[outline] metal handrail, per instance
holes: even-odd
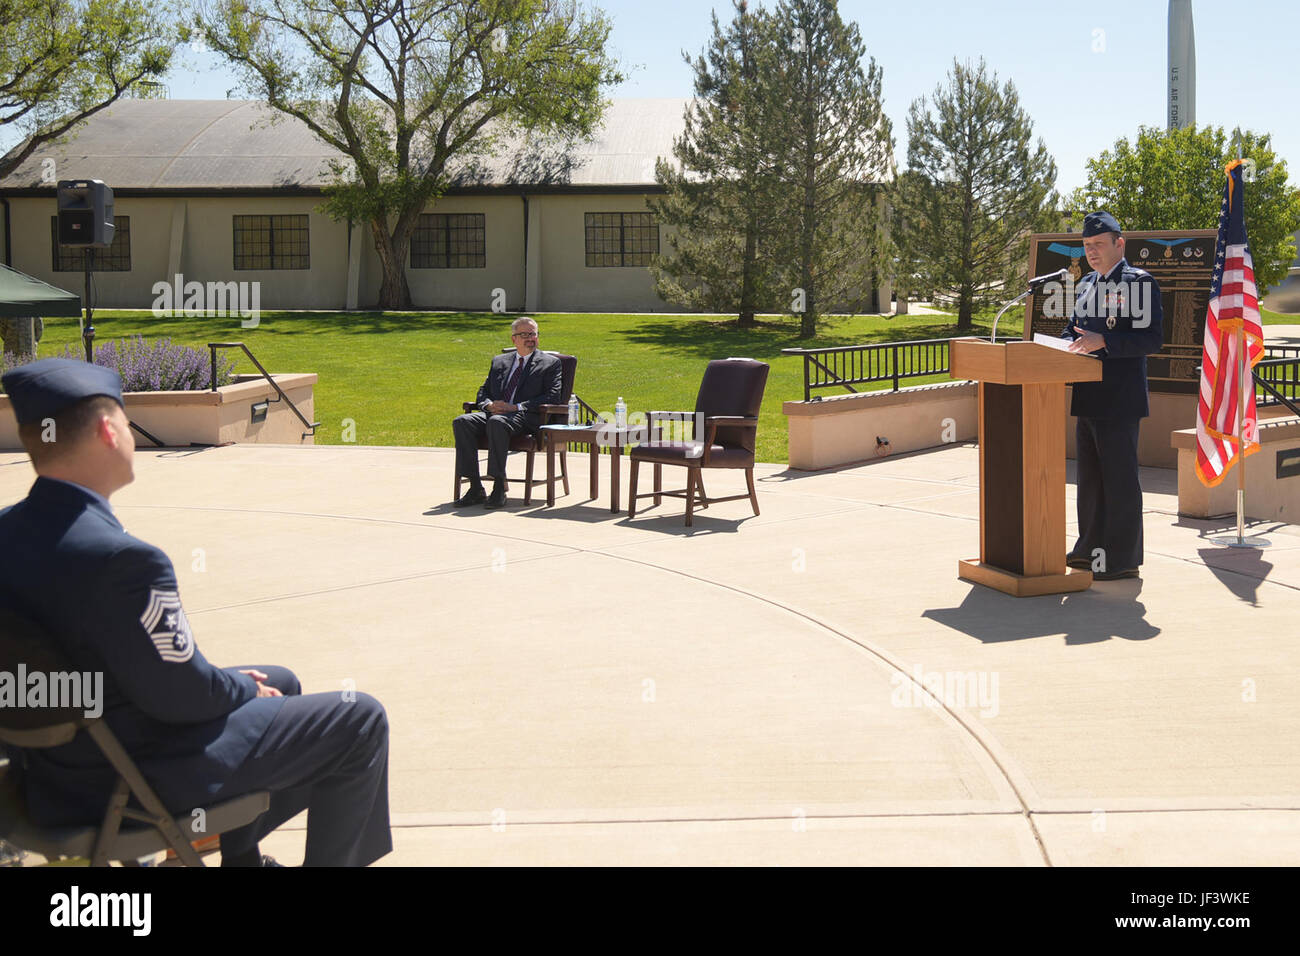
[[[804,362],[804,402],[812,401],[811,389],[842,387],[852,394],[858,392],[852,385],[891,381],[894,391],[898,391],[900,380],[942,374],[950,370],[949,345],[951,338],[941,338],[810,349],[790,348],[780,350],[782,354],[803,356]],[[877,356],[889,352],[889,373],[846,375],[843,370],[880,369],[884,364]],[[1022,336],[998,336],[997,341],[1003,342],[1020,341]],[[815,378],[814,369],[825,373],[825,378]],[[911,371],[899,371],[904,364],[913,366]],[[907,361],[914,354],[916,361]],[[842,355],[844,362],[835,362]],[[831,365],[844,366],[835,369]],[[823,359],[830,359],[830,365]]]
[[[243,342],[229,342],[227,343],[208,343],[211,360],[211,391],[217,391],[217,349],[240,348],[277,393],[277,398],[267,400],[276,402],[285,401],[290,409],[309,431],[304,433],[302,437],[314,437],[316,428],[320,426],[320,422],[309,422],[283,390],[256,358]]]

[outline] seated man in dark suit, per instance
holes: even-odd
[[[469,480],[469,490],[453,503],[459,508],[483,502],[487,508],[500,508],[505,502],[506,460],[511,438],[522,431],[537,432],[541,424],[541,406],[560,403],[562,396],[562,364],[556,357],[537,350],[538,326],[532,318],[519,318],[512,323],[512,341],[516,351],[499,355],[492,359],[487,377],[478,391],[476,402],[479,410],[458,416],[453,422],[457,475]],[[479,439],[486,433],[489,453],[487,471],[495,482],[490,496],[485,494],[480,477],[478,455]]]
[[[0,511],[0,601],[44,629],[73,670],[103,673],[103,717],[169,810],[178,815],[249,792],[270,790],[270,809],[251,824],[221,835],[222,866],[277,865],[257,848],[260,838],[304,809],[309,810],[305,865],[366,865],[391,851],[387,790],[388,726],[384,708],[363,692],[301,695],[297,678],[283,667],[216,669],[198,650],[181,603],[173,565],[162,551],[126,533],[107,498],[133,480],[134,439],[121,401],[121,382],[115,371],[67,359],[47,359],[14,369],[2,377],[19,425],[19,435],[38,475],[26,499]],[[103,816],[116,775],[84,732],[65,746],[21,752],[27,801],[34,820],[44,826],[96,824]]]

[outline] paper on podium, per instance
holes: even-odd
[[[1075,344],[1073,339],[1065,338],[1059,338],[1040,332],[1034,332],[1034,341],[1051,349],[1065,352],[1070,351],[1070,346]],[[1091,352],[1079,352],[1079,355],[1087,355],[1094,359],[1102,357],[1099,355],[1092,355]]]
[[[1035,343],[1059,350],[1068,352],[1073,341],[1052,336],[1042,333],[1034,333],[1033,340]]]

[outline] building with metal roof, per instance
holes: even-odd
[[[0,214],[3,218],[3,262],[57,286],[80,287],[81,253],[58,246],[54,230],[56,183],[68,179],[100,179],[115,190],[117,234],[113,247],[97,254],[96,277],[99,307],[151,307],[157,282],[258,281],[263,309],[355,309],[376,303],[382,273],[367,223],[336,222],[319,210],[331,160],[344,159],[300,122],[255,101],[122,100],[92,118],[62,142],[39,150],[0,183]],[[656,296],[646,263],[659,248],[659,229],[645,203],[658,189],[653,176],[657,157],[670,157],[673,138],[682,132],[685,101],[678,99],[614,100],[593,140],[576,144],[512,142],[453,170],[453,185],[421,217],[411,244],[406,274],[416,308],[549,311],[661,311],[673,308]]]

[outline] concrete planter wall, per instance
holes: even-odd
[[[1288,414],[1270,418],[1260,418],[1258,432],[1261,449],[1246,458],[1245,511],[1247,518],[1295,523],[1300,512],[1300,474],[1295,473],[1300,464],[1300,419]],[[1220,484],[1211,488],[1202,484],[1195,472],[1196,448],[1196,428],[1173,431],[1171,444],[1177,455],[1179,514],[1192,517],[1208,518],[1235,514],[1239,464],[1235,465]]]
[[[816,470],[876,459],[881,455],[876,445],[876,437],[888,438],[890,456],[941,445],[948,441],[976,441],[978,430],[978,403],[976,383],[955,382],[852,394],[831,395],[814,402],[793,401],[782,404],[788,426],[790,466],[802,470]],[[1139,464],[1147,467],[1180,468],[1178,447],[1170,445],[1170,434],[1195,425],[1197,395],[1154,392],[1149,395],[1150,415],[1142,420],[1139,435]],[[1075,458],[1075,419],[1069,415],[1070,387],[1066,385],[1066,457]],[[1285,409],[1271,408],[1260,410],[1261,421],[1284,415]],[[1187,513],[1201,513],[1207,505],[1199,504]]]
[[[249,443],[314,444],[313,438],[302,436],[306,429],[285,402],[276,400],[276,392],[261,375],[236,375],[236,382],[213,391],[128,392],[123,395],[126,412],[132,421],[170,446],[213,445],[229,442]],[[313,373],[274,375],[275,381],[309,421],[314,420],[314,386],[319,376]],[[0,450],[21,450],[16,423],[8,396],[0,395]],[[256,423],[252,422],[252,405],[269,401],[266,420]],[[152,447],[152,443],[137,433],[137,448]]]
[[[782,404],[787,417],[790,467],[801,470],[817,470],[878,458],[876,437],[889,439],[889,453],[894,455],[940,445],[948,441],[973,441],[978,433],[976,385],[967,381],[901,388],[898,392],[881,391],[829,396],[820,401],[790,401]]]

